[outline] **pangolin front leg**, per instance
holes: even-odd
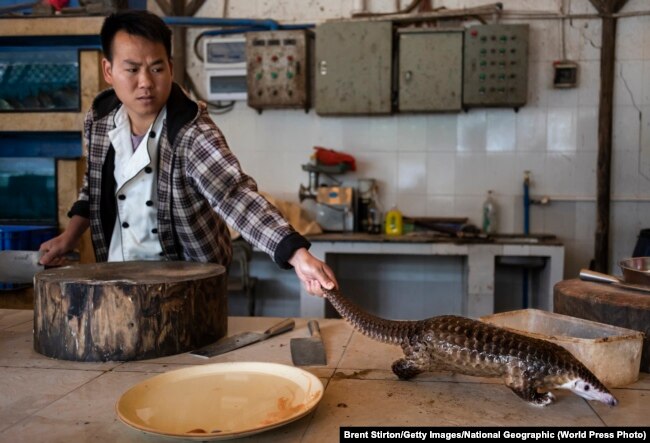
[[[555,396],[550,392],[538,392],[537,384],[535,378],[530,375],[527,370],[522,371],[519,367],[509,370],[505,378],[505,384],[519,397],[535,406],[547,406],[555,401]]]

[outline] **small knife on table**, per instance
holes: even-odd
[[[193,356],[206,359],[212,357],[241,348],[245,346],[265,340],[273,336],[292,330],[296,324],[292,318],[288,318],[273,326],[262,333],[252,332],[245,332],[224,338],[214,343],[189,352]]]
[[[579,275],[580,279],[584,281],[588,281],[604,283],[617,287],[650,293],[650,286],[628,283],[618,277],[586,269],[581,269]]]

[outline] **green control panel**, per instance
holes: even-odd
[[[518,25],[481,25],[469,27],[465,31],[465,36],[463,60],[464,71],[463,80],[463,104],[464,108],[483,106],[519,107],[524,105],[527,99],[528,55],[528,44],[529,26],[524,24]]]

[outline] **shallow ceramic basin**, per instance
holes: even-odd
[[[323,394],[323,385],[317,377],[299,368],[279,364],[250,362],[231,362],[190,367],[161,374],[141,382],[124,393],[116,404],[117,415],[126,424],[138,430],[161,436],[193,440],[211,440],[236,438],[254,434],[283,425],[307,415],[318,404]]]

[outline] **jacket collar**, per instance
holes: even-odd
[[[173,145],[176,137],[181,128],[196,117],[198,112],[198,107],[197,103],[190,99],[176,83],[173,83],[170,95],[167,102],[167,122],[168,140]],[[105,117],[121,105],[112,87],[100,93],[93,102],[94,120],[98,120]]]

